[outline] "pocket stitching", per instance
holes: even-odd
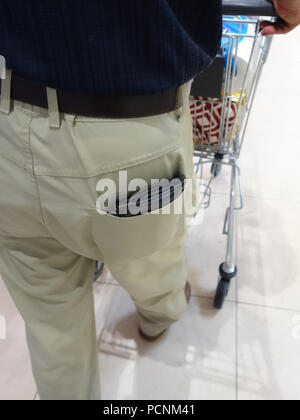
[[[93,169],[87,174],[84,175],[78,172],[72,171],[67,172],[65,171],[59,171],[55,170],[55,173],[50,170],[39,165],[35,165],[35,175],[40,176],[68,177],[76,178],[84,178],[82,179],[93,178],[108,173],[130,168],[146,163],[164,156],[169,153],[174,152],[183,147],[181,143],[175,143],[175,145],[170,145],[165,148],[153,153],[140,156],[133,160],[123,161],[116,165],[97,167]]]

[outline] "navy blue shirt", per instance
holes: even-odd
[[[59,89],[104,94],[145,94],[166,90],[183,84],[209,65],[216,54],[219,46],[222,31],[221,0],[25,0],[0,0],[0,54],[6,58],[7,67],[25,76]]]

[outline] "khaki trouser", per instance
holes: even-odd
[[[128,120],[114,120],[58,114],[54,91],[48,91],[49,111],[9,99],[9,74],[1,97],[0,129],[0,271],[12,297],[24,319],[34,375],[41,399],[100,399],[100,392],[93,296],[93,279],[95,260],[104,261],[116,279],[128,292],[136,305],[142,330],[149,335],[157,335],[181,317],[187,306],[184,290],[187,274],[184,246],[186,233],[184,216],[173,214],[168,216],[150,214],[124,219],[109,215],[100,215],[96,210],[97,184],[103,177],[117,182],[119,171],[127,171],[128,179],[142,178],[150,183],[151,179],[171,178],[180,174],[192,178],[193,168],[192,124],[188,100],[190,84],[184,85],[180,90],[184,98],[184,108],[167,114]]]

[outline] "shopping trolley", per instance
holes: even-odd
[[[223,166],[231,166],[231,174],[229,206],[226,211],[223,234],[227,236],[226,260],[219,266],[219,280],[214,302],[215,309],[221,309],[228,294],[231,281],[237,276],[237,268],[233,255],[236,211],[243,209],[243,198],[241,178],[241,172],[238,162],[244,140],[248,122],[259,80],[271,46],[272,37],[262,37],[259,23],[262,17],[277,17],[272,3],[266,0],[245,0],[239,1],[223,0],[223,33],[221,51],[212,67],[207,71],[197,77],[192,89],[191,104],[191,112],[193,117],[195,150],[194,154],[195,170],[199,179],[204,179],[205,168],[210,165],[210,172],[209,181],[205,182],[200,206],[207,209],[210,205],[213,180],[220,175]]]

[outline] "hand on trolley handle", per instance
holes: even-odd
[[[263,20],[260,24],[263,30],[261,35],[265,36],[281,34],[286,34],[290,32],[296,28],[300,23],[300,0],[272,0],[273,3],[279,18],[276,22],[264,21]]]

